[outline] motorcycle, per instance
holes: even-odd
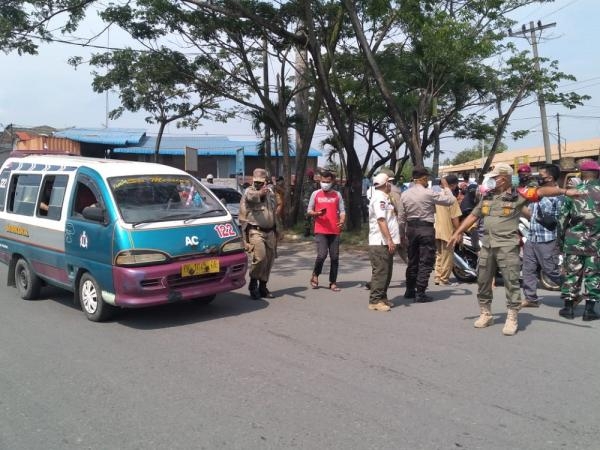
[[[465,233],[461,244],[454,247],[454,260],[453,273],[456,279],[460,282],[471,283],[477,281],[477,269],[478,255],[477,250],[473,245],[471,237]]]

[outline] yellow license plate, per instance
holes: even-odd
[[[218,273],[220,269],[219,259],[211,259],[200,263],[190,263],[182,265],[181,270],[181,276],[184,277],[195,276],[212,273]]]

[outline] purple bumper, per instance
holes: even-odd
[[[244,285],[247,268],[247,257],[245,253],[237,253],[218,257],[220,269],[219,273],[214,273],[183,277],[181,275],[182,262],[178,262],[148,267],[137,267],[133,268],[113,267],[113,277],[115,289],[115,305],[131,308],[163,304],[172,302],[189,300],[221,293],[237,289]],[[187,264],[192,263],[201,263],[210,257],[183,261]]]

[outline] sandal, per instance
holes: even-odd
[[[330,283],[329,288],[331,291],[338,292],[342,290],[338,287],[337,287],[336,283]]]
[[[310,284],[313,289],[317,289],[319,286],[318,282],[318,278],[314,275],[311,277]]]

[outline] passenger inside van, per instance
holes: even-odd
[[[83,209],[89,206],[98,206],[96,197],[90,188],[82,184],[78,184],[78,188],[77,195],[75,201],[74,213],[83,214]]]
[[[39,211],[40,215],[46,216],[48,213],[51,195],[53,183],[49,182],[44,186],[44,191],[41,197],[41,200],[39,204]]]

